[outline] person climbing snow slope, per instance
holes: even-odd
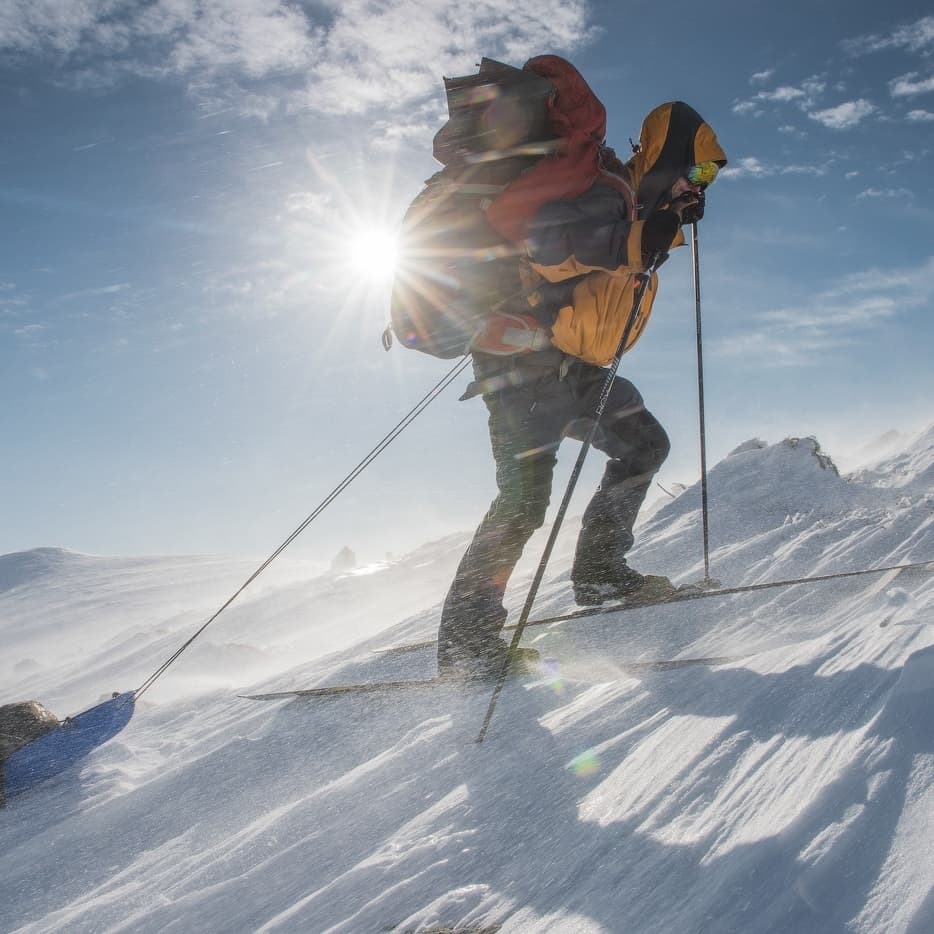
[[[679,227],[703,217],[706,189],[727,159],[713,132],[696,111],[681,101],[663,104],[647,115],[631,158],[624,165],[605,143],[605,109],[575,68],[556,56],[539,56],[523,66],[553,83],[548,116],[550,132],[568,141],[560,154],[543,159],[519,176],[486,210],[486,220],[503,239],[521,247],[522,302],[497,308],[470,342],[475,378],[464,398],[481,395],[487,407],[498,493],[462,559],[443,606],[438,645],[439,675],[471,678],[493,677],[502,670],[508,648],[499,635],[507,616],[502,599],[511,574],[533,532],[544,523],[558,447],[565,437],[583,440],[590,429],[606,376],[634,307],[634,296],[643,275],[650,277],[625,349],[630,349],[644,332],[657,288],[656,270],[672,248],[685,242]],[[645,576],[628,564],[627,555],[634,542],[633,527],[652,479],[669,453],[669,438],[630,380],[616,376],[592,445],[609,457],[600,485],[586,508],[571,574],[577,603],[592,606],[615,598],[660,599],[673,588],[667,578]]]

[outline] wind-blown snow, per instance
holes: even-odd
[[[255,702],[237,694],[347,681],[430,675],[431,652],[383,656],[372,649],[432,637],[444,592],[468,537],[459,534],[396,562],[308,579],[301,565],[282,562],[222,616],[141,700],[130,727],[73,771],[14,799],[0,814],[0,931],[672,932],[925,932],[934,930],[934,589],[930,569],[887,573],[634,611],[528,631],[524,640],[555,660],[560,677],[507,684],[485,743],[474,743],[489,695],[452,686],[427,691],[288,702]],[[0,557],[0,703],[36,697],[62,716],[140,683],[248,577],[252,564],[213,558],[114,559],[42,549]],[[710,472],[711,572],[727,585],[934,560],[934,429],[861,472],[843,478],[813,439],[743,444]],[[642,526],[633,565],[685,581],[702,576],[700,493],[695,485],[656,511]],[[533,617],[573,610],[568,583],[573,527],[563,534]],[[639,661],[730,656],[725,664],[652,671]],[[520,607],[539,553],[531,547],[509,591],[511,606]]]

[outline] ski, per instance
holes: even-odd
[[[623,601],[585,608],[567,613],[528,621],[526,626],[541,626],[638,609],[648,608],[721,596],[731,596],[799,585],[820,583],[892,572],[914,571],[929,568],[934,565],[934,561],[923,561],[907,564],[903,564],[809,576],[728,587],[716,587],[706,588],[694,585],[687,585],[664,599],[653,601]],[[516,625],[508,625],[504,629],[515,629]]]
[[[306,689],[298,689],[249,695],[237,695],[243,698],[254,700],[272,700],[290,698],[313,698],[352,694],[381,693],[405,690],[430,688],[461,683],[436,677],[423,679],[408,679],[396,681],[369,682],[329,685]]]
[[[605,604],[601,606],[589,607],[563,614],[527,621],[527,627],[547,625],[637,609],[644,609],[716,595],[727,595],[744,592],[746,588],[721,588],[705,590],[689,585],[660,600],[643,601],[624,600]],[[374,654],[389,656],[397,654],[403,654],[437,645],[436,640],[426,641],[373,649]],[[503,631],[514,631],[517,624],[509,624],[503,627]]]
[[[811,583],[822,583],[830,581],[891,572],[911,571],[929,568],[934,562],[928,561],[812,576],[728,587],[714,587],[707,589],[694,585],[686,585],[663,599],[650,601],[624,600],[581,609],[562,614],[530,620],[526,623],[527,628],[573,621],[639,609],[647,609],[720,596],[730,596]],[[412,651],[434,645],[434,640],[372,650],[377,654],[392,654]],[[517,628],[516,623],[503,626],[503,631],[512,631]]]
[[[706,589],[690,586],[678,590],[662,599],[652,600],[624,600],[606,603],[602,605],[586,607],[562,614],[530,620],[526,623],[527,627],[548,625],[556,623],[571,621],[633,610],[654,608],[716,596],[727,596],[747,592],[748,587],[723,587]],[[503,628],[508,630],[517,628],[513,623]]]
[[[625,661],[616,664],[624,671],[632,673],[643,671],[666,671],[695,666],[715,666],[733,663],[747,659],[749,655],[699,657],[665,660]]]
[[[352,694],[387,693],[417,689],[428,689],[446,686],[465,687],[481,686],[490,683],[482,680],[470,682],[449,678],[434,677],[422,679],[409,679],[393,681],[349,683],[250,695],[237,695],[245,699],[258,700],[274,700],[292,698],[317,698]],[[701,665],[712,666],[734,663],[749,657],[738,655],[662,660],[626,661],[615,664],[621,671],[629,673],[673,670],[681,668]],[[434,643],[419,643],[401,647],[391,650],[396,652],[409,651],[434,645]],[[552,676],[544,675],[540,680],[560,680],[560,674]]]
[[[527,621],[527,626],[539,626],[630,610],[661,606],[671,603],[715,594],[731,594],[739,591],[732,588],[721,588],[702,591],[697,585],[686,585],[663,599],[637,601],[630,599],[582,609],[565,614]],[[390,656],[432,647],[437,645],[436,639],[373,649],[374,654]],[[503,626],[503,631],[513,631],[517,628],[515,623]]]

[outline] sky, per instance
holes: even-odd
[[[441,76],[470,73],[482,55],[517,64],[546,51],[570,57],[608,107],[608,141],[623,152],[647,113],[665,100],[685,99],[714,127],[731,163],[711,189],[700,235],[707,445],[711,464],[750,437],[815,436],[842,463],[887,429],[913,433],[931,423],[934,256],[931,157],[934,140],[934,18],[924,3],[671,3],[595,2],[549,0],[285,2],[281,0],[154,0],[150,2],[0,1],[0,429],[0,554],[45,545],[99,554],[218,553],[261,557],[270,553],[451,366],[380,342],[392,280],[385,246],[422,181],[436,170],[429,144],[445,115]],[[482,401],[457,402],[465,377],[436,401],[293,546],[295,556],[325,562],[346,544],[368,561],[477,524],[495,490]],[[673,453],[658,479],[664,485],[693,482],[699,473],[693,277],[689,249],[668,260],[649,329],[621,367],[672,436]],[[603,467],[593,454],[571,509],[580,512]],[[578,449],[567,443],[555,483],[563,484]]]

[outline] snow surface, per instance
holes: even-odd
[[[428,691],[284,702],[251,702],[237,694],[357,680],[430,675],[431,652],[384,656],[372,649],[433,637],[439,604],[468,536],[456,535],[393,562],[308,579],[304,567],[282,560],[218,620],[141,699],[130,726],[76,769],[12,801],[0,814],[0,931],[598,932],[931,932],[934,928],[934,590],[930,570],[894,572],[635,611],[528,631],[525,640],[556,660],[557,676],[506,685],[485,743],[475,743],[489,693],[448,687]],[[41,549],[0,558],[0,703],[36,697],[62,716],[141,683],[247,578],[255,563],[213,558],[116,559]],[[933,429],[860,473],[842,478],[813,439],[741,445],[710,473],[711,572],[731,585],[934,559]],[[669,501],[643,523],[633,565],[685,581],[702,576],[700,493],[695,485]],[[574,524],[562,536],[533,616],[571,611],[568,581]],[[652,671],[633,662],[711,656],[733,658],[725,664]],[[519,607],[540,550],[541,534],[515,576],[508,599]]]

